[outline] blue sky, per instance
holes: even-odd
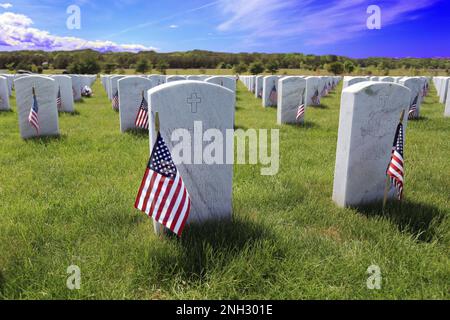
[[[353,57],[384,56],[395,57],[450,57],[450,0],[335,0],[189,0],[183,1],[165,0],[161,1],[147,0],[68,0],[53,1],[49,0],[0,0],[0,49],[9,51],[23,49],[64,50],[91,48],[101,51],[134,51],[154,49],[163,52],[199,49],[227,52],[300,52],[308,54],[335,54]],[[81,10],[81,30],[69,30],[65,25],[69,15],[66,11],[69,5],[78,5]],[[378,5],[381,10],[381,30],[369,30],[365,24],[369,15],[366,11],[369,5]]]

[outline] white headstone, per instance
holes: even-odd
[[[150,118],[150,142],[151,150],[156,139],[156,134],[154,126],[154,114],[158,111],[160,120],[161,134],[170,150],[178,170],[185,184],[190,195],[192,207],[188,222],[201,222],[220,219],[230,220],[232,213],[232,191],[233,165],[226,164],[225,158],[234,155],[231,141],[225,139],[227,130],[233,130],[234,116],[234,93],[230,90],[220,86],[204,82],[194,81],[177,81],[159,86],[148,91],[148,99],[151,111]],[[172,134],[180,134],[180,128],[185,134],[190,133],[192,141],[186,141],[178,136],[173,137],[176,141],[172,139]],[[210,134],[208,142],[202,140],[202,133],[206,131],[205,135]],[[212,159],[210,155],[211,151],[216,157],[216,163],[209,163]],[[187,148],[187,152],[179,152],[182,144]],[[220,145],[212,152],[212,145]],[[180,159],[183,155],[184,163]],[[217,132],[222,136],[216,136]],[[223,138],[223,144],[220,143]]]
[[[267,76],[263,78],[263,85],[262,102],[262,106],[265,107],[276,106],[278,93],[278,83],[279,77],[277,76]]]
[[[344,80],[343,89],[347,88],[347,87],[360,82],[367,81],[367,79],[363,77],[346,77]]]
[[[48,77],[32,75],[15,80],[15,84],[17,107],[19,118],[19,125],[21,137],[25,139],[40,136],[52,136],[59,135],[58,113],[56,103],[56,81]],[[40,130],[38,134],[33,126],[30,125],[28,119],[33,102],[33,86],[35,89],[36,97],[38,104],[38,114]]]
[[[9,96],[8,81],[6,77],[0,76],[0,111],[6,111],[10,110]]]
[[[78,75],[70,75],[71,79],[72,79],[72,83],[73,95],[74,101],[79,101],[82,99],[81,92],[82,88],[82,84],[81,77]]]
[[[320,102],[320,93],[319,89],[320,81],[319,77],[314,76],[310,76],[305,78],[307,84],[306,89],[306,104],[307,106],[311,106],[318,105],[317,101],[318,102]]]
[[[345,89],[342,93],[337,146],[333,196],[333,200],[341,207],[361,205],[383,200],[386,181],[386,172],[390,159],[396,130],[402,110],[404,110],[404,127],[406,132],[410,95],[410,90],[398,84],[375,82],[361,82]],[[392,189],[389,196],[393,195]]]
[[[439,101],[441,103],[445,103],[447,98],[447,92],[448,86],[450,82],[450,77],[443,77],[441,80],[440,90]]]
[[[174,75],[172,76],[168,76],[166,79],[166,83],[177,81],[187,80],[186,79],[186,78],[182,76],[178,76]]]
[[[118,81],[119,98],[120,110],[119,109],[120,117],[120,126],[121,132],[136,128],[135,123],[136,118],[143,98],[144,96],[146,100],[147,91],[153,87],[153,84],[151,80],[143,77],[133,76],[123,78]]]
[[[290,76],[279,80],[278,85],[278,101],[277,120],[278,124],[291,123],[299,123],[303,122],[303,116],[297,120],[297,113],[299,106],[303,104],[306,109],[305,99],[306,97],[306,80],[303,78],[294,76]]]
[[[415,118],[420,116],[420,111],[422,99],[421,95],[423,87],[422,88],[422,83],[423,83],[421,79],[417,77],[405,77],[399,80],[401,81],[398,83],[410,89],[411,93],[410,102],[410,106],[412,105],[414,101],[418,101],[416,103],[416,107],[417,111],[415,116],[411,118]]]
[[[450,98],[447,98],[445,106],[444,116],[446,117],[450,117]],[[449,82],[447,90],[448,94],[450,91],[450,82]]]
[[[263,80],[264,76],[260,75],[255,77],[255,97],[258,98],[262,98],[263,92]]]
[[[52,78],[56,81],[57,89],[56,91],[60,90],[61,94],[61,110],[59,111],[68,112],[75,112],[74,103],[72,88],[72,78],[68,76],[64,75],[55,75],[50,78]]]
[[[229,77],[219,76],[214,76],[209,78],[208,78],[204,81],[206,82],[215,84],[220,85],[231,90],[231,91],[236,92],[236,81],[233,79]]]

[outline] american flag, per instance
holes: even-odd
[[[135,208],[140,210],[179,236],[181,235],[190,212],[191,204],[190,196],[178,171],[173,161],[169,150],[159,132],[157,139],[145,172],[135,203]]]
[[[320,94],[320,97],[323,97],[327,95],[328,94],[327,90],[327,86],[325,85]]]
[[[301,96],[301,101],[297,111],[296,120],[299,121],[301,119],[303,119],[305,113],[305,109],[304,96],[305,90],[304,90]]]
[[[274,84],[272,89],[269,95],[269,100],[271,104],[272,105],[276,105],[277,103],[277,99],[278,97],[277,92],[276,85]]]
[[[403,124],[399,122],[396,132],[392,152],[391,159],[388,167],[387,174],[390,180],[392,185],[396,188],[397,192],[398,199],[401,200],[403,195],[404,175],[403,145],[404,141],[403,134]]]
[[[59,86],[58,91],[56,102],[57,104],[57,109],[60,110],[62,109],[62,106],[61,91]]]
[[[75,99],[76,95],[76,92],[74,87],[72,87],[72,91],[74,99]]]
[[[119,108],[119,96],[118,91],[117,89],[114,95],[113,94],[112,104],[112,108],[116,110],[120,109]]]
[[[258,91],[258,98],[262,98],[262,89],[261,87]]]
[[[408,118],[409,119],[415,119],[417,118],[417,114],[418,110],[417,111],[418,96],[419,98],[418,94],[413,101],[409,109]]]
[[[34,89],[33,87],[33,103],[28,117],[28,121],[32,127],[33,126],[36,130],[37,134],[39,134],[39,130],[40,130],[38,114],[39,109],[37,100]]]
[[[149,124],[148,121],[148,106],[147,102],[144,97],[142,97],[142,101],[139,107],[139,108],[136,119],[135,120],[135,125],[137,128],[144,129],[148,129]]]
[[[428,93],[429,87],[427,81],[424,85],[422,92],[422,97],[424,97],[428,95]]]
[[[320,102],[321,104],[319,93],[317,88],[312,98],[311,99],[313,104],[316,105],[320,105]]]

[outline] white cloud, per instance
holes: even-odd
[[[33,21],[27,16],[10,12],[6,12],[0,15],[0,47],[8,47],[12,50],[45,50],[49,51],[62,50],[69,50],[92,49],[103,52],[108,51],[125,51],[134,52],[150,50],[156,50],[156,48],[143,46],[138,44],[118,44],[112,41],[92,40],[86,40],[75,37],[64,37],[50,34],[48,31],[41,30],[32,27]]]
[[[174,24],[173,24],[168,27],[174,29],[175,29],[179,27],[178,25]]]
[[[374,0],[336,0],[329,2],[325,2],[317,0],[237,0],[233,1],[223,0],[219,7],[224,20],[216,29],[222,33],[233,32],[241,32],[246,34],[248,42],[271,39],[275,40],[284,39],[292,41],[301,37],[308,44],[317,45],[333,43],[361,35],[366,29],[366,20],[369,16],[366,11],[367,7],[372,4]],[[417,11],[432,6],[442,0],[417,0],[413,1],[395,0],[379,0],[377,4],[381,7],[382,21],[382,28],[409,20],[413,14],[417,18]]]
[[[8,9],[14,6],[10,3],[0,3],[0,7],[4,9]]]

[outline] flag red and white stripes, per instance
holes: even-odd
[[[404,167],[403,148],[404,140],[403,125],[404,124],[400,123],[397,128],[392,151],[391,158],[390,162],[388,167],[387,174],[391,181],[391,184],[396,188],[397,192],[398,199],[400,200],[402,199],[404,183]]]
[[[56,101],[57,104],[57,108],[59,112],[62,108],[62,106],[61,91],[59,87]]]
[[[298,121],[302,119],[303,119],[305,112],[305,108],[304,104],[303,104],[299,106],[297,111],[296,120]]]
[[[112,108],[116,110],[119,110],[119,94],[117,90],[113,96],[112,103]]]
[[[134,206],[179,236],[181,236],[190,212],[191,204],[190,196],[178,171],[173,161],[169,150],[159,132],[158,136],[145,172]]]
[[[142,97],[142,101],[139,107],[139,108],[136,119],[135,120],[135,125],[137,128],[144,129],[148,129],[149,125],[148,118],[148,106],[147,102],[144,97]]]
[[[30,125],[34,127],[38,135],[40,129],[38,113],[39,109],[37,100],[33,87],[33,104],[32,104],[28,118],[28,123],[29,121]]]

